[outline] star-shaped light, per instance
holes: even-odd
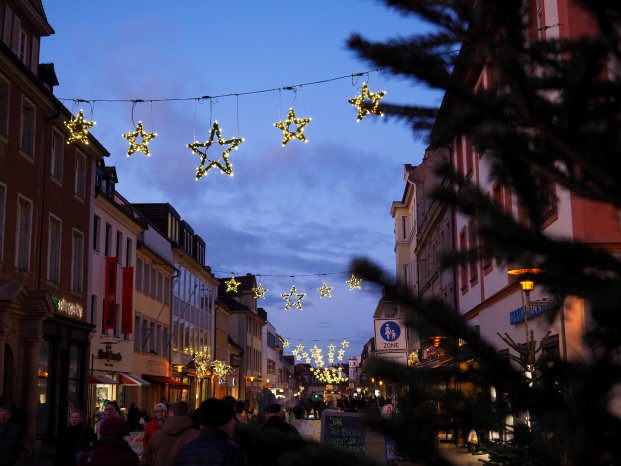
[[[129,132],[122,135],[122,137],[126,139],[129,142],[130,146],[127,153],[128,157],[137,151],[143,152],[146,156],[151,156],[148,146],[149,141],[157,136],[157,133],[153,132],[150,133],[143,130],[143,126],[141,121],[139,121],[134,132]],[[140,143],[135,142],[140,138]]]
[[[321,287],[316,290],[318,290],[320,294],[320,298],[327,297],[331,297],[331,292],[333,288],[334,287],[330,287],[325,283],[323,283]]]
[[[375,93],[370,92],[366,83],[362,83],[362,91],[360,95],[354,98],[348,100],[348,102],[356,107],[358,110],[357,122],[361,121],[366,116],[370,114],[378,115],[382,116],[383,115],[379,109],[379,103],[385,94],[386,92],[382,91]]]
[[[291,139],[296,138],[303,142],[308,142],[305,136],[303,131],[305,126],[311,121],[311,118],[296,118],[293,108],[290,108],[288,112],[288,116],[287,120],[278,122],[273,125],[282,130],[284,134],[283,135],[282,145],[285,146]],[[289,127],[292,123],[298,126],[295,132],[290,131]]]
[[[241,284],[241,282],[236,280],[235,277],[231,277],[231,278],[225,281],[224,283],[226,284],[227,288],[226,287],[226,292],[232,292],[237,293],[238,289],[238,288]]]
[[[74,141],[81,142],[88,145],[88,136],[90,128],[95,125],[95,121],[88,121],[84,119],[84,115],[83,110],[80,110],[77,116],[71,118],[69,122],[63,122],[69,131],[69,136],[67,139],[67,143],[70,143]]]
[[[305,298],[306,293],[298,293],[296,289],[295,285],[293,285],[289,293],[282,293],[281,295],[285,302],[285,310],[292,308],[290,307],[295,307],[301,310],[302,308],[301,300]]]
[[[341,342],[341,344],[342,348],[346,348],[349,347],[349,341],[345,339]]]
[[[283,344],[283,348],[288,348],[290,346],[290,342],[288,340],[284,340],[282,344]]]
[[[263,287],[263,286],[260,282],[257,287],[253,288],[252,289],[255,299],[260,299],[258,298],[266,299],[265,295],[269,290]]]
[[[349,285],[349,291],[353,291],[355,289],[361,289],[361,279],[352,274],[352,275],[351,279],[346,281]]]
[[[223,173],[233,177],[232,166],[228,159],[230,151],[237,148],[244,140],[243,138],[232,138],[225,141],[221,136],[221,132],[217,121],[214,121],[209,138],[205,143],[196,142],[188,144],[188,147],[194,152],[201,156],[201,160],[196,172],[196,179],[198,180],[208,172],[211,168],[216,167]],[[206,153],[214,141],[214,136],[217,136],[218,145],[227,146],[222,154],[223,163],[217,160],[213,160],[208,159]],[[204,148],[204,151],[199,149]]]

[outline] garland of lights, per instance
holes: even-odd
[[[88,139],[89,129],[96,124],[94,121],[88,121],[84,119],[84,113],[81,109],[76,117],[72,116],[69,122],[65,121],[64,123],[69,131],[69,136],[67,139],[67,144],[68,144],[74,141],[81,142],[87,145],[89,144]]]
[[[258,298],[266,299],[266,294],[269,290],[263,287],[263,286],[260,282],[257,287],[253,288],[252,289],[254,296],[255,299],[260,299]]]
[[[302,308],[301,300],[306,297],[306,293],[298,293],[295,286],[293,284],[289,293],[282,293],[281,295],[285,302],[285,310],[292,308],[290,307],[295,307],[301,310]],[[291,300],[294,298],[294,301]]]
[[[127,154],[128,157],[137,151],[143,152],[146,156],[151,156],[148,146],[149,141],[157,136],[157,133],[153,132],[145,132],[141,121],[139,121],[134,132],[129,132],[122,135],[130,144]],[[139,145],[136,141],[139,137],[141,141]]]
[[[295,358],[306,361],[307,363],[311,363],[310,357],[312,356],[314,360],[314,365],[317,367],[324,367],[325,363],[323,358],[322,351],[316,344],[310,349],[310,353],[305,351],[304,345],[298,344],[292,352]],[[343,339],[341,346],[337,353],[337,361],[343,361],[345,353],[345,348],[349,347],[349,340]],[[329,364],[333,364],[335,361],[334,352],[337,346],[331,343],[328,347],[328,360]]]
[[[350,279],[345,282],[349,285],[349,291],[353,291],[355,289],[361,289],[361,280],[363,279],[357,278],[353,273]]]
[[[199,351],[193,354],[193,358],[196,368],[196,374],[197,378],[202,379],[206,378],[209,374],[209,371],[211,359],[211,355],[209,347],[205,347],[205,349]]]
[[[316,368],[311,366],[310,369],[311,373],[321,382],[331,384],[337,384],[342,382],[346,382],[349,380],[347,376],[341,375],[343,371],[341,367],[330,367]]]
[[[333,288],[334,287],[330,287],[325,283],[323,283],[321,287],[316,290],[319,291],[320,295],[320,298],[329,297],[331,297],[331,292]]]
[[[371,114],[383,116],[379,108],[379,103],[386,93],[382,91],[375,93],[370,92],[366,83],[362,83],[362,90],[360,95],[347,101],[358,109],[357,122],[361,121],[367,115]]]
[[[288,112],[288,116],[286,120],[275,123],[274,126],[283,131],[283,135],[282,146],[284,147],[291,139],[296,138],[305,143],[309,142],[304,134],[304,127],[310,123],[311,118],[296,118],[293,108],[290,108]],[[296,131],[292,132],[289,128],[291,124],[297,125]]]
[[[194,153],[200,155],[201,159],[200,163],[196,171],[196,181],[203,177],[211,168],[216,167],[223,173],[233,177],[232,166],[228,159],[230,151],[237,148],[244,140],[243,138],[233,138],[226,140],[222,138],[220,129],[217,121],[214,121],[210,134],[209,139],[203,143],[196,141],[187,145]],[[223,164],[216,160],[213,161],[207,158],[206,152],[214,142],[214,135],[217,135],[218,144],[222,146],[228,146],[222,154]],[[204,147],[204,151],[199,150]],[[209,164],[205,165],[208,160]]]
[[[230,279],[225,281],[224,283],[226,284],[227,288],[226,287],[226,292],[231,292],[236,293],[238,292],[238,288],[241,284],[241,282],[236,280],[235,277],[231,277]]]

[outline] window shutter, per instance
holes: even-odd
[[[39,40],[38,38],[33,36],[32,39],[32,46],[31,53],[30,68],[36,76],[37,72],[38,74],[39,51]]]
[[[5,10],[4,23],[2,39],[8,47],[11,45],[11,26],[13,14],[12,10],[9,5],[5,5]]]

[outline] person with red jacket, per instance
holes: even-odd
[[[144,448],[146,448],[150,437],[157,431],[159,430],[166,419],[167,415],[167,406],[163,403],[157,403],[154,409],[154,416],[149,423],[146,424],[144,428],[143,444]]]

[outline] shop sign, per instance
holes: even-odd
[[[556,308],[558,304],[555,302],[537,301],[530,304],[528,311],[526,313],[526,318],[530,319]],[[510,325],[515,325],[520,323],[524,321],[524,306],[522,306],[513,311],[510,312]]]
[[[401,351],[399,352],[376,352],[376,356],[383,359],[399,364],[403,365],[407,365],[407,351]]]
[[[100,359],[104,359],[117,361],[121,361],[122,359],[122,355],[119,351],[119,353],[115,353],[111,350],[107,350],[99,349],[98,352],[98,358]]]
[[[116,299],[117,277],[117,261],[116,257],[106,257],[105,264],[104,291],[103,330],[115,329],[116,325]]]
[[[76,303],[71,303],[67,301],[63,298],[59,299],[55,299],[54,302],[57,312],[73,318],[83,319],[84,315],[84,310],[82,306]]]

